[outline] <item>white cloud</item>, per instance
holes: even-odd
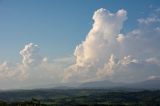
[[[155,64],[160,66],[160,57],[158,56],[156,57],[151,57],[146,59],[146,63],[147,62],[151,64]]]
[[[93,18],[94,22],[93,27],[91,30],[83,43],[77,46],[74,54],[76,57],[76,63],[81,66],[82,65],[83,67],[83,64],[90,64],[91,61],[94,60],[100,59],[110,51],[110,52],[114,51],[110,49],[114,49],[114,43],[116,43],[116,39],[115,38],[119,33],[122,27],[123,21],[126,20],[126,11],[122,10],[120,10],[116,13],[115,14],[111,13],[107,10],[103,9],[98,9],[94,14]],[[106,48],[108,48],[108,50],[102,50]],[[115,45],[116,47],[116,44]],[[110,47],[111,46],[113,47]]]
[[[25,45],[24,50],[23,48],[20,52],[21,57],[22,55],[22,61],[23,65],[27,67],[30,66],[35,66],[39,64],[41,64],[42,60],[42,58],[39,54],[39,50],[38,45],[34,45],[33,43],[28,43],[30,44]]]
[[[160,18],[156,17],[149,17],[145,19],[143,18],[138,19],[138,22],[141,24],[146,24],[146,25],[157,22],[160,22]]]
[[[124,41],[125,37],[123,34],[119,34],[117,37],[117,41],[121,43],[122,42]]]
[[[64,80],[69,80],[71,79],[73,81],[83,81],[91,78],[91,79],[96,76],[96,72],[99,68],[104,66],[105,62],[109,59],[111,54],[114,53],[115,53],[115,49],[117,48],[117,41],[116,39],[122,28],[123,22],[127,19],[126,14],[127,14],[125,10],[120,10],[115,13],[111,13],[111,12],[105,9],[101,8],[94,13],[93,18],[94,22],[93,27],[88,34],[85,40],[81,44],[76,47],[74,55],[75,55],[76,59],[76,63],[71,66],[65,71],[64,76]],[[76,79],[71,77],[75,77],[76,75]],[[78,78],[78,77],[83,77],[79,79]]]
[[[105,63],[103,68],[98,70],[96,74],[97,74],[97,75],[101,80],[102,77],[111,76],[112,76],[114,72],[114,68],[118,67],[116,66],[118,61],[116,61],[116,59],[114,55],[112,54],[110,57],[110,58],[106,64]]]
[[[15,66],[13,66],[7,62],[2,62],[4,63],[0,64],[0,80],[6,79],[12,77],[14,77],[16,73],[15,69],[13,67]]]
[[[150,80],[155,79],[159,79],[160,77],[160,76],[159,76],[152,75],[147,78]]]
[[[144,27],[149,26],[151,27],[149,28],[152,28],[156,26],[157,25],[159,25],[160,21],[160,13],[159,15],[160,8],[155,8],[154,11],[153,11],[149,14],[148,15],[150,16],[143,18],[139,18],[138,21],[141,26],[142,24],[142,27],[146,26]],[[153,26],[152,27],[152,25],[153,25]]]
[[[20,52],[21,57],[22,55],[22,62],[20,63],[12,63],[4,62],[1,64],[0,65],[0,84],[4,86],[0,88],[2,89],[11,88],[28,88],[39,87],[43,87],[48,84],[48,86],[54,86],[55,83],[59,83],[61,80],[62,75],[64,67],[66,67],[66,64],[70,64],[72,60],[71,57],[67,57],[59,59],[52,61],[48,60],[48,58],[47,57],[43,57],[40,53],[38,45],[31,43],[30,43],[26,45],[25,46]],[[14,83],[16,85],[14,85],[10,83]],[[64,65],[62,64],[60,63],[64,63]]]
[[[122,34],[121,31],[124,22],[127,18],[127,13],[124,9],[119,10],[115,13],[110,13],[112,12],[102,8],[94,12],[93,18],[94,22],[92,28],[89,32],[85,40],[81,44],[77,45],[73,56],[63,57],[58,59],[52,60],[40,54],[39,46],[35,44],[31,43],[27,44],[20,52],[22,58],[22,62],[14,64],[11,64],[7,62],[0,63],[0,84],[5,88],[14,88],[19,87],[19,88],[33,86],[37,87],[41,85],[48,84],[61,83],[62,78],[64,82],[83,82],[97,80],[108,79],[113,81],[132,82],[155,78],[159,78],[160,74],[160,48],[159,44],[160,36],[160,28],[159,24],[160,22],[159,15],[155,14],[146,18],[142,18],[138,20],[139,24],[136,28],[126,34]],[[14,87],[11,83],[15,83]]]
[[[120,32],[122,28],[124,22],[127,18],[125,10],[120,10],[116,13],[112,13],[107,10],[103,9],[99,9],[94,13],[93,18],[94,22],[93,27],[88,34],[85,40],[81,44],[77,46],[74,53],[76,60],[75,64],[68,67],[64,73],[64,81],[78,82],[82,82],[94,80],[111,79],[109,80],[115,81],[130,82],[146,80],[151,75],[160,74],[160,63],[159,59],[160,55],[159,56],[160,51],[159,42],[160,38],[159,25],[157,24],[160,20],[156,14],[147,18],[142,18],[138,20],[141,25],[129,32],[125,34],[121,34]]]

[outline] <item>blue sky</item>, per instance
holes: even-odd
[[[160,0],[62,0],[1,0],[0,3],[0,85],[0,89],[33,88],[43,87],[47,85],[51,85],[56,86],[57,84],[72,83],[81,83],[90,81],[105,80],[109,80],[115,82],[138,82],[151,79],[160,78],[160,48],[159,44],[160,38]]]
[[[7,60],[11,60],[16,61],[20,59],[19,54],[20,49],[26,44],[30,42],[34,42],[40,46],[42,54],[49,56],[51,58],[56,58],[73,54],[75,46],[80,43],[85,39],[85,37],[92,26],[93,21],[92,18],[94,11],[100,8],[106,8],[115,13],[119,9],[123,9],[127,10],[128,14],[128,19],[125,23],[125,27],[122,31],[126,32],[133,29],[137,24],[137,19],[141,17],[147,16],[155,7],[159,6],[160,2],[159,0],[136,0],[132,1],[128,0],[78,0],[37,0],[1,0],[0,5],[0,14],[1,12],[0,19],[0,51],[1,49],[0,56],[0,61]]]

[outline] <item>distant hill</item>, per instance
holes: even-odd
[[[160,86],[160,79],[151,79],[149,80],[148,80],[136,83],[129,84],[121,83],[114,82],[105,80],[104,81],[100,81],[88,82],[82,84],[78,86],[70,86],[73,84],[68,84],[68,86],[62,86],[51,88],[43,88],[28,90],[12,90],[0,91],[0,103],[4,104],[3,103],[3,101],[6,101],[10,103],[26,101],[30,101],[35,98],[38,100],[44,100],[42,103],[47,100],[48,100],[48,103],[52,102],[55,103],[64,103],[64,100],[66,100],[68,104],[68,100],[73,100],[77,101],[82,100],[84,100],[84,103],[86,103],[91,100],[93,101],[91,103],[97,99],[97,101],[102,100],[103,103],[105,103],[104,100],[108,100],[110,103],[110,99],[113,103],[116,102],[118,100],[124,103],[124,101],[130,103],[130,100],[132,100],[132,102],[139,103],[136,101],[142,101],[138,99],[141,98],[142,98],[143,101],[145,96],[147,98],[146,100],[150,99],[151,101],[147,103],[151,103],[152,103],[151,105],[155,102],[158,102],[159,104]],[[152,100],[155,100],[153,103]],[[78,99],[75,100],[75,98],[76,98]],[[108,99],[105,98],[108,97]],[[143,95],[145,94],[146,96]],[[87,101],[85,100],[88,99]],[[6,105],[1,105],[4,106]],[[1,101],[2,99],[2,103]]]
[[[74,87],[64,86],[57,86],[59,87],[54,87],[54,89],[76,89]]]
[[[160,78],[156,78],[158,79],[152,79],[144,81],[137,83],[130,84],[126,85],[126,87],[131,88],[145,89],[160,89]]]
[[[114,88],[125,88],[129,89],[127,88],[134,89],[150,89],[148,90],[153,89],[160,89],[160,79],[152,79],[148,80],[136,83],[132,83],[128,84],[115,82],[109,81],[104,80],[104,81],[87,82],[80,85],[79,88],[107,88],[105,89]]]
[[[80,85],[79,88],[112,88],[119,87],[125,85],[124,83],[118,83],[105,80],[103,81],[99,81],[91,82],[87,82]]]

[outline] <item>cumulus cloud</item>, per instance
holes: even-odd
[[[9,62],[4,62],[0,64],[0,84],[4,84],[4,88],[15,88],[33,87],[38,87],[41,85],[48,84],[61,83],[62,78],[64,82],[82,82],[98,80],[107,80],[126,82],[133,82],[142,81],[142,80],[159,78],[160,74],[160,48],[159,44],[160,36],[160,23],[159,14],[157,12],[150,16],[145,18],[138,19],[138,26],[131,31],[126,33],[122,33],[121,30],[123,28],[123,24],[127,18],[127,12],[123,9],[116,11],[118,12],[113,13],[108,10],[101,8],[94,12],[93,18],[94,22],[92,28],[89,32],[84,41],[76,47],[74,52],[74,56],[70,56],[62,58],[52,60],[45,56],[41,55],[38,45],[31,43],[24,46],[20,51],[20,55],[22,58],[22,62],[13,64]],[[14,87],[11,83],[15,83]]]
[[[94,14],[93,18],[94,22],[93,27],[89,33],[85,41],[81,44],[77,46],[74,54],[76,57],[76,62],[79,66],[83,66],[85,64],[89,64],[93,62],[95,62],[91,60],[96,60],[101,59],[105,56],[103,55],[107,55],[107,53],[114,51],[114,49],[116,45],[116,37],[119,33],[122,27],[123,21],[126,20],[126,11],[124,10],[120,10],[116,13],[115,14],[111,13],[107,10],[103,9],[98,9]],[[111,48],[107,50],[103,50],[106,48]]]
[[[61,81],[61,77],[63,72],[63,68],[64,68],[67,66],[60,63],[66,62],[65,63],[65,64],[69,64],[72,59],[70,58],[72,57],[63,58],[55,60],[48,60],[48,58],[40,54],[39,46],[35,44],[31,43],[28,44],[27,43],[21,51],[20,49],[20,56],[22,57],[22,61],[19,63],[14,63],[4,62],[0,64],[0,84],[2,84],[4,86],[0,88],[2,89],[3,88],[28,88],[39,87],[43,87],[48,84],[48,88],[49,86],[49,84],[54,86],[55,83],[59,83]],[[10,83],[14,83],[16,85],[14,85]]]
[[[74,65],[70,66],[64,74],[64,80],[72,79],[72,77],[77,76],[76,79],[81,80],[92,79],[95,75],[95,74],[98,69],[98,68],[103,67],[107,59],[108,60],[109,59],[111,54],[114,53],[115,53],[115,49],[118,47],[116,37],[117,39],[118,34],[120,34],[120,30],[122,29],[123,23],[127,18],[126,14],[128,13],[126,11],[122,9],[116,12],[117,13],[112,13],[109,11],[105,9],[101,8],[94,13],[93,17],[94,23],[92,28],[88,34],[85,40],[81,44],[76,47],[75,52],[74,54],[76,58],[76,62]],[[81,79],[77,79],[82,75],[83,78]],[[77,75],[74,74],[79,74]]]
[[[110,60],[109,58],[108,63],[104,64],[104,67],[103,68],[98,70],[97,73],[96,73],[99,78],[106,77],[107,76],[111,76],[114,72],[114,68],[117,67],[115,66],[119,64],[117,64],[118,60],[117,62],[116,59],[114,55],[113,54],[110,56]]]
[[[32,44],[34,43],[30,43],[26,45],[25,44],[24,50],[23,48],[20,52],[21,57],[22,55],[22,61],[23,65],[27,67],[28,66],[35,66],[41,63],[43,59],[42,58],[39,53],[39,50],[38,45]]]
[[[160,50],[159,42],[160,38],[159,26],[160,22],[158,21],[154,22],[156,23],[150,23],[150,25],[144,25],[143,23],[139,23],[140,25],[138,27],[134,29],[130,32],[126,33],[125,38],[125,39],[121,45],[121,47],[122,45],[124,49],[123,52],[124,50],[124,55],[132,55],[133,57],[137,57],[145,60],[145,59],[153,57],[157,57],[158,59]],[[159,15],[157,14],[155,14],[153,17],[155,17],[155,16],[156,15],[156,17],[159,17]],[[146,22],[148,19],[149,18],[146,18]],[[152,18],[151,16],[150,18]]]
[[[0,64],[0,78],[1,80],[6,79],[12,77],[14,77],[16,73],[16,72],[13,65],[12,65],[7,62],[2,62],[4,63]]]
[[[67,68],[64,73],[64,77],[63,81],[70,81],[81,82],[97,80],[108,79],[114,81],[130,82],[146,80],[151,76],[155,76],[160,74],[159,57],[160,50],[159,45],[160,36],[159,27],[160,20],[159,15],[155,13],[154,15],[146,18],[141,18],[137,20],[139,24],[136,28],[129,32],[124,34],[120,33],[124,22],[127,18],[127,12],[123,9],[116,12],[117,13],[112,13],[105,9],[99,9],[94,13],[93,17],[94,23],[92,28],[88,34],[86,38],[81,44],[77,46],[74,53],[76,60],[75,64],[72,65]]]
[[[145,25],[151,24],[156,22],[160,22],[160,18],[158,17],[149,17],[145,19],[143,18],[138,19],[138,22],[141,24],[147,24]]]

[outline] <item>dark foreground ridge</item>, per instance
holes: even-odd
[[[104,105],[108,106],[121,105],[132,105],[151,106],[160,106],[160,90],[156,90],[152,91],[146,90],[141,91],[137,90],[123,90],[101,89],[65,89],[61,90],[55,89],[44,89],[40,90],[24,90],[10,91],[6,91],[0,92],[0,106],[70,106],[81,105],[85,106]]]

